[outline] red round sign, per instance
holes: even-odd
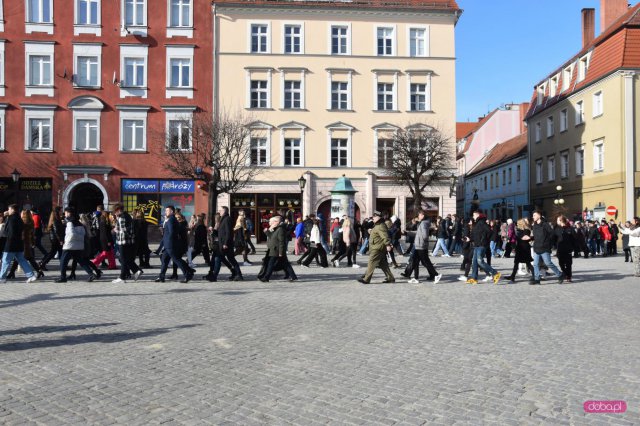
[[[614,206],[609,206],[608,208],[607,206],[606,213],[609,215],[613,216],[617,214],[617,208]]]

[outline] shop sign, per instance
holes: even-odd
[[[14,185],[12,179],[0,179],[0,191],[5,191],[10,189]]]
[[[190,193],[194,192],[195,188],[195,181],[191,180],[166,180],[164,181],[160,181],[160,192],[165,193]]]
[[[122,179],[122,189],[123,193],[158,193],[158,181],[148,180],[142,180]]]
[[[52,188],[51,179],[32,179],[26,178],[28,179],[20,179],[20,191],[50,191]]]

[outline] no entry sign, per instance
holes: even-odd
[[[617,208],[614,206],[609,206],[608,208],[607,206],[606,212],[608,215],[615,216],[617,213]]]

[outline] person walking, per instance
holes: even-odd
[[[217,210],[221,218],[218,230],[218,239],[220,251],[221,253],[232,267],[234,271],[229,280],[236,281],[242,281],[243,279],[242,273],[239,265],[235,258],[234,251],[234,235],[230,217],[229,214],[229,208],[226,206],[222,206]]]
[[[567,282],[572,282],[572,267],[573,253],[576,247],[576,243],[575,232],[570,225],[568,220],[563,214],[557,217],[557,224],[554,230],[556,245],[557,249],[556,254],[560,268]]]
[[[452,228],[451,233],[453,238],[450,245],[448,249],[450,255],[457,254],[461,254],[461,250],[463,230],[464,226],[462,221],[455,213],[452,217]]]
[[[298,281],[298,279],[287,257],[286,246],[286,240],[287,226],[282,220],[282,216],[275,216],[270,219],[269,223],[270,227],[266,232],[267,236],[267,256],[269,256],[269,261],[264,275],[259,277],[260,282],[268,282],[278,262],[283,269],[290,282]]]
[[[7,237],[2,258],[2,263],[0,271],[0,283],[5,283],[7,279],[7,274],[13,260],[16,259],[27,278],[26,282],[30,283],[38,280],[28,261],[24,257],[24,248],[23,233],[24,223],[21,219],[18,213],[18,206],[12,203],[4,214],[6,221],[5,229]]]
[[[124,209],[123,204],[117,204],[114,206],[115,226],[115,243],[119,248],[118,253],[121,270],[118,278],[112,281],[112,283],[126,283],[127,276],[131,275],[136,282],[143,273],[135,262],[135,234],[133,226],[133,219]]]
[[[625,256],[625,263],[630,262],[628,261],[633,261],[631,255],[631,250],[629,244],[629,238],[630,240],[629,234],[626,234],[622,232],[623,227],[624,228],[629,228],[631,227],[631,223],[630,221],[626,221],[624,225],[624,227],[621,223],[619,228],[622,235],[622,241],[623,249]]]
[[[387,253],[393,250],[389,236],[389,231],[387,226],[382,218],[382,214],[378,211],[374,211],[373,216],[374,227],[371,230],[369,236],[369,250],[370,252],[367,271],[358,281],[363,284],[369,284],[376,267],[380,267],[384,273],[386,277],[383,283],[394,283],[395,279],[387,261]]]
[[[43,257],[47,257],[48,254],[47,250],[43,247],[42,242],[43,233],[41,216],[36,209],[31,209],[31,215],[33,220],[34,232],[34,240],[35,238],[34,246],[42,253]]]
[[[180,283],[187,283],[194,277],[185,261],[181,258],[185,249],[186,242],[181,242],[180,233],[181,233],[180,226],[175,216],[175,207],[170,205],[165,208],[165,220],[163,226],[163,244],[164,248],[162,256],[160,273],[154,282],[165,282],[166,272],[170,262],[177,266],[183,274],[183,278]]]
[[[617,255],[617,242],[619,238],[619,229],[614,220],[610,219],[609,223],[609,227],[611,236],[611,239],[609,247],[609,255]]]
[[[98,270],[98,275],[94,274],[87,256],[84,254],[87,247],[89,238],[86,227],[78,219],[73,208],[67,207],[64,212],[66,222],[65,235],[62,254],[60,261],[60,277],[54,281],[57,283],[63,283],[67,282],[66,270],[69,263],[72,260],[81,266],[88,275],[88,281],[91,282],[98,278],[101,273]]]
[[[551,269],[558,277],[558,282],[563,284],[565,276],[552,261],[551,257],[551,253],[554,237],[554,231],[548,222],[542,220],[542,213],[539,211],[533,211],[533,220],[532,233],[531,237],[523,237],[524,240],[533,240],[534,275],[529,283],[533,285],[540,284],[541,275],[540,270],[540,261],[542,260],[547,268]]]
[[[458,276],[458,281],[466,282],[468,279],[473,261],[473,245],[471,241],[471,233],[473,225],[473,220],[469,220],[469,221],[462,231],[462,235],[461,239],[462,243],[461,247],[462,259],[463,259],[459,268],[460,271],[463,271],[463,275]]]
[[[39,265],[41,271],[46,271],[46,266],[54,257],[57,253],[61,252],[65,234],[65,228],[62,222],[62,207],[56,206],[52,211],[50,215],[46,230],[49,236],[50,244],[50,249],[45,257],[41,261]]]
[[[612,238],[610,229],[608,223],[603,218],[598,229],[600,236],[600,251],[603,257],[609,256],[611,242],[611,238]]]
[[[134,214],[134,226],[135,238],[136,254],[139,260],[139,264],[141,268],[151,268],[150,259],[151,251],[149,247],[148,236],[148,224],[142,210],[136,210]],[[103,212],[107,217],[109,219],[110,217],[109,212]],[[109,223],[110,219],[106,222]]]
[[[322,244],[322,239],[319,227],[319,219],[313,219],[313,223],[309,238],[310,244],[310,249],[303,257],[302,266],[309,268],[310,263],[315,259],[318,265],[323,268],[328,267],[327,254]]]
[[[302,218],[297,218],[296,222],[297,222],[294,233],[295,233],[295,241],[294,252],[297,257],[305,253],[308,250],[304,244],[305,234],[305,225]]]
[[[247,231],[246,227],[245,214],[243,210],[240,210],[233,229],[234,253],[235,256],[242,255],[243,257],[243,266],[251,266],[252,264],[247,257],[249,252],[248,246],[246,242],[247,236]]]
[[[346,217],[343,221],[341,234],[343,242],[341,252],[331,260],[332,264],[336,267],[340,267],[340,261],[346,257],[348,262],[348,267],[359,268],[359,265],[353,263],[353,252],[357,250],[357,241],[355,231],[350,218]]]
[[[634,264],[634,277],[640,277],[640,218],[634,216],[631,227],[625,226],[620,228],[620,232],[624,235],[629,235],[629,248],[630,246],[632,260]]]
[[[478,269],[481,268],[486,274],[492,278],[494,284],[498,284],[501,274],[484,261],[487,254],[488,247],[491,236],[491,230],[486,222],[486,216],[478,211],[473,212],[474,223],[471,234],[471,240],[474,246],[473,252],[472,269],[472,277],[467,280],[467,283],[474,285],[478,283]]]
[[[23,210],[21,213],[21,219],[24,225],[23,228],[22,238],[24,242],[24,249],[23,253],[24,257],[29,263],[37,275],[38,280],[44,276],[44,274],[35,260],[34,241],[35,241],[34,222],[30,210]],[[14,260],[12,263],[10,271],[7,277],[12,279],[15,278],[15,272],[19,264]]]
[[[512,274],[507,278],[510,282],[514,283],[519,270],[522,264],[526,265],[527,270],[533,275],[534,271],[531,263],[533,260],[531,253],[531,247],[530,242],[531,230],[526,227],[523,220],[521,218],[518,222],[518,229],[516,232],[516,241],[514,245],[515,249],[514,264]],[[526,240],[522,238],[526,236]]]
[[[229,270],[231,274],[231,280],[235,275],[235,270],[222,253],[220,247],[218,235],[218,231],[222,217],[217,212],[214,216],[213,227],[208,228],[208,242],[211,254],[208,274],[202,278],[210,282],[216,282],[222,265],[224,264]]]
[[[598,227],[594,221],[588,221],[588,229],[586,233],[587,237],[587,243],[592,257],[595,257],[599,250],[599,245],[600,235]]]
[[[205,225],[205,214],[199,214],[196,218],[196,222],[194,227],[192,231],[194,240],[193,251],[191,257],[192,262],[198,255],[202,255],[205,262],[208,266],[210,263],[210,253],[207,240],[207,229]]]
[[[103,212],[98,218],[98,227],[100,249],[99,254],[91,261],[97,268],[106,259],[108,263],[108,269],[113,270],[117,268],[115,258],[115,254],[113,248],[113,235],[110,218],[108,212]]]
[[[450,257],[450,255],[447,247],[448,235],[447,225],[445,220],[439,216],[437,219],[437,233],[436,235],[437,241],[432,253],[432,257],[436,257],[441,248],[444,257]]]
[[[589,249],[587,245],[585,230],[581,222],[577,221],[574,225],[575,229],[576,244],[576,248],[574,252],[574,257],[578,258],[581,257],[581,252],[583,253],[586,260],[589,256]]]
[[[437,273],[435,268],[429,258],[428,251],[429,227],[429,223],[425,218],[425,212],[421,209],[418,214],[418,224],[415,236],[414,243],[415,253],[413,254],[412,265],[414,277],[407,282],[415,284],[419,283],[419,266],[421,262],[426,265],[427,271],[429,275],[428,281],[433,281],[437,283],[441,280],[442,275]]]
[[[512,219],[508,217],[506,224],[506,240],[504,252],[503,258],[510,258],[511,253],[517,243],[517,238],[516,225]]]

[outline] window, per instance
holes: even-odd
[[[77,62],[76,69],[76,78],[74,81],[77,86],[96,87],[100,86],[99,73],[99,60],[97,56],[79,56],[75,58]]]
[[[378,155],[378,168],[389,168],[393,167],[393,139],[378,139],[377,143],[378,147],[377,151]]]
[[[576,104],[575,116],[575,120],[576,126],[582,124],[584,121],[584,106],[583,101],[578,101]]]
[[[5,149],[5,112],[6,106],[1,106],[0,104],[0,151],[4,151]]]
[[[563,109],[560,113],[560,131],[561,133],[567,130],[568,128],[568,111],[567,109]]]
[[[302,25],[284,25],[284,53],[291,54],[297,54],[302,53],[303,44],[302,37]]]
[[[555,97],[557,93],[559,75],[556,75],[550,79],[549,92],[549,96],[551,97]]]
[[[268,29],[269,29],[267,24],[251,24],[251,47],[250,49],[251,53],[269,53],[269,42]]]
[[[569,153],[570,152],[566,151],[560,154],[561,164],[561,178],[567,178],[569,174]]]
[[[377,110],[381,111],[388,110],[394,110],[394,84],[390,83],[377,83]]]
[[[548,181],[550,182],[555,181],[556,173],[555,158],[556,157],[552,156],[548,158]]]
[[[147,98],[147,74],[148,46],[144,45],[120,45],[121,65],[120,97],[123,98],[129,96],[133,96]]]
[[[167,46],[167,63],[168,67],[167,72],[167,87],[166,98],[179,97],[185,97],[191,99],[193,98],[193,67],[194,47],[190,46]]]
[[[51,120],[47,119],[38,119],[34,118],[29,120],[29,135],[30,141],[28,149],[31,150],[51,150]]]
[[[251,149],[251,165],[260,166],[268,166],[267,157],[267,138],[261,138],[255,137],[251,139],[250,143]]]
[[[27,23],[36,23],[43,24],[41,23],[52,24],[52,15],[53,7],[52,0],[26,0],[27,10]]]
[[[569,89],[571,81],[573,68],[571,65],[563,70],[562,81],[562,90],[563,92]]]
[[[516,181],[519,182],[521,181],[521,166],[519,165],[517,165],[516,170]]]
[[[427,84],[411,84],[410,87],[411,92],[410,97],[410,111],[426,111],[426,98],[427,100],[426,91]]]
[[[508,182],[510,186],[512,183],[512,169],[511,166],[508,170]]]
[[[268,108],[268,81],[264,80],[252,80],[250,83],[250,108]]]
[[[540,142],[541,140],[541,124],[540,122],[536,122],[535,127],[535,142]]]
[[[542,160],[540,159],[538,160],[536,160],[536,184],[542,184],[543,168]]]
[[[183,58],[171,58],[170,61],[170,87],[191,87],[191,60]]]
[[[170,0],[170,27],[191,27],[191,0]]]
[[[427,28],[409,28],[409,56],[414,57],[423,57],[428,56],[427,49]]]
[[[581,147],[576,147],[575,153],[576,173],[577,176],[581,176],[584,175],[584,147],[580,146]]]
[[[120,124],[120,148],[121,152],[146,152],[147,147],[146,138],[147,114],[150,107],[132,106],[119,106],[120,114],[119,118]]]
[[[350,54],[350,42],[349,38],[350,26],[339,26],[335,25],[331,27],[331,54],[338,55],[346,55]]]
[[[26,96],[39,95],[54,96],[53,74],[54,66],[54,42],[25,42],[25,62],[26,66],[25,75],[25,92]]]
[[[394,54],[394,27],[378,27],[377,30],[377,56],[390,56]]]
[[[125,58],[124,63],[125,74],[124,83],[124,87],[145,87],[146,63],[146,58]]]
[[[541,105],[544,98],[546,86],[543,84],[537,87],[537,101],[536,99],[537,105]]]
[[[502,172],[502,186],[505,186],[506,184],[506,169],[503,169]]]
[[[301,166],[301,139],[297,138],[284,138],[284,166]]]
[[[0,96],[5,96],[5,40],[0,40]],[[0,114],[4,114],[4,109],[0,108]],[[2,6],[2,0],[0,0],[0,9]],[[0,145],[0,150],[2,150],[3,145]],[[1,21],[1,11],[0,13],[0,23]],[[2,143],[1,139],[0,143]]]
[[[493,172],[490,176],[490,189],[493,189],[494,187],[494,177]]]
[[[73,141],[72,148],[74,152],[98,152],[100,149],[100,124],[101,112],[104,108],[104,104],[96,98],[89,96],[78,97],[71,101],[68,105],[73,114]]]
[[[331,138],[331,167],[348,167],[348,139],[343,139]]]
[[[167,149],[171,151],[191,151],[191,145],[190,128],[189,123],[183,120],[169,120],[168,146]]]
[[[553,136],[554,136],[554,121],[553,116],[549,116],[547,119],[547,137],[549,138]]]
[[[146,0],[124,0],[124,26],[146,26]]]
[[[99,0],[76,0],[76,25],[99,25],[100,9],[100,4]]]
[[[583,81],[586,77],[590,61],[590,53],[580,58],[578,66],[578,72],[577,81],[579,82]]]
[[[487,188],[487,176],[484,176],[484,189],[486,192]]]
[[[51,70],[52,72],[52,59],[50,56],[38,55],[31,55],[29,58],[29,85],[36,86],[47,86],[51,85],[52,79]]]
[[[79,119],[75,121],[75,139],[74,150],[79,151],[98,151],[98,120],[92,119]]]
[[[594,142],[594,149],[593,153],[594,163],[594,172],[604,171],[604,141],[601,139]]]
[[[603,95],[602,91],[597,91],[593,96],[593,117],[597,117],[603,114]]]
[[[301,81],[285,81],[284,86],[284,109],[298,109],[302,108],[301,99]]]
[[[338,110],[345,110],[349,109],[348,104],[348,98],[349,90],[347,82],[331,82],[331,109]]]
[[[495,174],[495,183],[496,189],[499,185],[499,174],[497,171]]]

